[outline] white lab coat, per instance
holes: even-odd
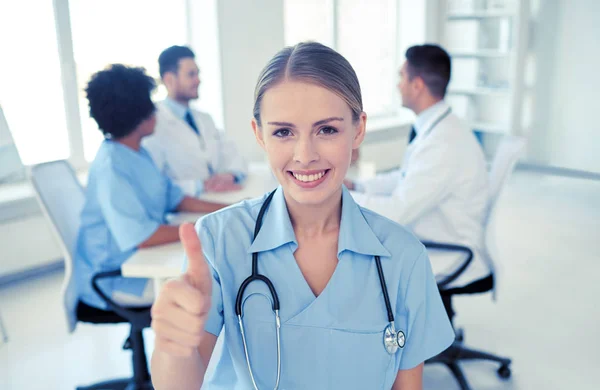
[[[353,193],[355,200],[361,205],[411,228],[420,239],[425,240],[465,245],[474,250],[474,258],[470,266],[451,286],[460,286],[489,275],[492,266],[482,254],[484,235],[484,220],[488,202],[488,178],[485,159],[481,148],[474,135],[452,112],[431,129],[431,125],[447,111],[448,105],[444,102],[435,106],[413,141],[407,148],[401,169],[379,175],[372,179],[358,182],[358,189],[363,189],[363,193]],[[435,273],[439,276],[451,271],[463,257],[459,255],[429,250],[431,262]]]
[[[197,189],[201,187],[201,183],[210,177],[209,163],[214,173],[224,173],[247,174],[247,164],[238,151],[234,143],[225,136],[224,132],[217,130],[211,117],[206,113],[191,108],[194,120],[201,135],[197,135],[183,119],[177,117],[164,102],[160,102],[155,105],[157,109],[156,115],[157,121],[154,134],[143,139],[142,145],[148,150],[160,171],[167,175],[189,195],[197,195]]]

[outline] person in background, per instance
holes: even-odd
[[[240,189],[247,174],[247,165],[232,141],[228,139],[222,131],[217,130],[210,115],[190,107],[190,102],[199,97],[198,90],[200,84],[199,71],[193,51],[186,46],[173,46],[163,50],[158,59],[160,76],[168,92],[168,96],[164,101],[157,103],[157,123],[155,133],[144,140],[143,144],[151,154],[159,169],[183,188],[186,193],[197,196],[205,191],[228,191]]]
[[[403,106],[412,110],[417,115],[409,140],[401,168],[363,181],[345,182],[349,189],[354,190],[353,196],[359,204],[408,227],[422,240],[465,245],[471,248],[475,255],[468,269],[454,283],[461,284],[462,280],[472,281],[474,277],[486,277],[490,272],[489,266],[478,253],[483,244],[483,228],[485,211],[488,204],[488,176],[483,152],[473,132],[453,114],[450,107],[444,100],[451,73],[451,59],[441,46],[425,44],[411,47],[406,52],[406,60],[400,70],[400,81],[398,86]],[[451,271],[462,258],[459,254],[429,253],[435,273],[439,275]]]
[[[115,64],[93,75],[86,88],[91,118],[95,120],[105,137],[90,167],[76,250],[75,271],[81,300],[88,305],[102,309],[106,308],[105,302],[92,290],[91,279],[95,273],[117,269],[138,249],[178,241],[178,226],[167,226],[165,218],[167,212],[182,211],[208,213],[218,210],[226,205],[202,201],[185,195],[179,187],[159,171],[148,153],[141,145],[141,139],[153,133],[155,125],[155,107],[151,99],[151,92],[155,86],[153,79],[145,74],[144,69]],[[144,278],[118,278],[100,281],[101,288],[117,302],[127,306],[143,306],[151,304],[153,299],[152,283]]]

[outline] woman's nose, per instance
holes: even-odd
[[[319,156],[313,140],[309,138],[310,139],[300,139],[297,143],[295,147],[294,154],[294,160],[299,163],[303,165],[309,165],[310,163],[318,160]]]

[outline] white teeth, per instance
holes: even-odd
[[[324,176],[325,172],[325,171],[316,174],[306,175],[305,175],[293,173],[294,177],[298,180],[304,182],[310,182],[318,180]]]

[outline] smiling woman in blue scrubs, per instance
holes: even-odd
[[[156,122],[151,94],[155,84],[152,78],[146,75],[143,69],[116,65],[112,66],[93,75],[86,89],[90,112],[105,137],[89,170],[85,204],[82,212],[74,265],[79,294],[79,299],[91,306],[105,309],[106,303],[92,290],[91,279],[95,273],[118,269],[138,248],[178,241],[178,227],[165,225],[165,213],[173,211],[211,212],[225,206],[184,196],[183,192],[158,170],[147,151],[139,145],[142,138],[153,133]],[[127,306],[144,306],[152,303],[154,296],[149,280],[139,278],[115,278],[99,281],[101,288],[117,302]]]
[[[261,74],[255,92],[253,127],[258,143],[266,152],[272,169],[280,184],[265,210],[260,230],[254,239],[255,225],[268,196],[246,201],[207,216],[198,222],[195,232],[189,224],[180,229],[188,261],[187,271],[181,278],[167,283],[160,293],[152,311],[156,342],[152,362],[153,381],[156,389],[199,389],[220,332],[224,328],[223,349],[212,376],[206,378],[205,389],[422,389],[423,362],[447,348],[454,341],[454,334],[443,307],[425,249],[417,239],[403,227],[356,204],[342,183],[350,164],[352,151],[358,148],[365,136],[366,116],[362,109],[360,86],[352,67],[340,54],[318,43],[303,43],[282,50],[269,62]],[[240,286],[253,272],[252,253],[257,255],[256,270],[260,277],[249,284],[238,297]],[[391,347],[383,341],[391,318],[395,324]],[[271,280],[279,305],[279,320],[275,320],[275,296],[264,281]]]

